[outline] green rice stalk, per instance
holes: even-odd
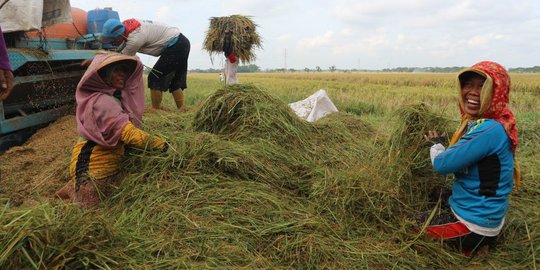
[[[423,136],[431,130],[435,130],[442,134],[450,134],[448,126],[449,120],[439,115],[432,113],[428,105],[422,103],[404,107],[396,111],[395,115],[398,125],[392,134],[385,148],[389,149],[387,160],[392,166],[392,170],[389,177],[395,179],[403,199],[409,204],[426,202],[427,197],[433,189],[447,185],[443,176],[438,175],[433,171],[429,154],[429,150],[430,146]]]

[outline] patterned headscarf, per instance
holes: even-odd
[[[461,86],[460,77],[465,73],[470,72],[474,72],[479,74],[486,78],[480,97],[481,103],[479,117],[493,119],[502,124],[511,142],[511,150],[515,153],[518,143],[518,131],[516,125],[516,120],[512,111],[507,106],[509,102],[510,82],[510,78],[506,70],[500,64],[489,61],[484,61],[476,64],[469,68],[462,70],[458,75],[457,80],[457,84],[459,91],[459,106],[462,117],[461,125],[451,139],[450,145],[454,144],[464,135],[469,120],[478,116],[467,115],[464,111],[464,101],[461,92]],[[516,159],[514,176],[517,184],[519,183],[520,174],[517,161]]]
[[[141,25],[140,21],[136,19],[133,18],[125,20],[122,22],[126,28],[125,32],[125,36],[127,36],[136,29],[140,27]]]

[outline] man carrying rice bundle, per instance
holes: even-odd
[[[439,213],[430,220],[426,230],[428,236],[451,243],[468,256],[482,249],[494,247],[496,239],[502,230],[509,205],[509,195],[515,184],[519,184],[520,177],[519,168],[515,162],[515,153],[518,143],[518,135],[514,115],[508,107],[510,86],[510,77],[502,66],[494,62],[484,61],[460,72],[458,76],[459,98],[459,106],[462,117],[461,124],[451,139],[449,148],[445,148],[440,142],[439,133],[431,131],[425,137],[433,143],[430,151],[431,161],[436,172],[443,174],[453,173],[455,176],[450,197],[443,196]],[[418,215],[417,220],[422,224],[428,221],[431,212]]]
[[[249,17],[237,15],[222,17],[211,17],[210,24],[204,43],[204,49],[211,54],[219,54],[223,53],[225,57],[224,76],[226,84],[234,84],[239,83],[237,76],[238,60],[247,63],[255,60],[255,55],[252,50],[256,47],[261,48],[261,41],[256,29],[256,25]]]

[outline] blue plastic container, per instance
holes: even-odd
[[[100,33],[102,32],[103,24],[109,19],[120,19],[119,16],[118,12],[113,10],[110,8],[106,8],[104,9],[98,9],[90,10],[88,13],[87,21],[88,27],[88,32],[89,34]]]

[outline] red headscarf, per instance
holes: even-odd
[[[76,90],[77,111],[76,109],[77,128],[80,135],[85,138],[103,146],[116,146],[120,138],[124,126],[130,121],[136,126],[140,126],[144,109],[144,84],[142,74],[143,70],[143,66],[139,59],[135,56],[129,56],[118,54],[102,54],[96,56],[81,79]],[[133,62],[134,69],[132,73],[126,81],[124,89],[121,90],[121,105],[112,96],[116,89],[108,85],[101,77],[97,71],[108,65],[120,61],[124,61]]]
[[[130,19],[124,20],[123,23],[126,28],[125,32],[125,36],[127,36],[136,29],[141,26],[141,23],[136,19],[132,18]]]
[[[464,103],[461,97],[461,84],[459,80],[460,75],[466,72],[475,72],[487,77],[485,82],[493,85],[488,85],[483,87],[481,95],[482,102],[484,102],[483,96],[491,95],[490,105],[487,108],[481,104],[481,118],[486,118],[493,119],[502,124],[511,142],[511,150],[515,153],[518,143],[518,131],[516,125],[516,120],[512,111],[507,106],[509,102],[510,82],[510,78],[506,70],[500,64],[489,61],[482,61],[465,70],[461,71],[458,76],[458,85],[460,96],[460,101],[459,106],[462,117],[462,123],[451,139],[450,145],[455,144],[465,133],[468,120],[473,118],[473,116],[465,114],[463,109]],[[515,158],[515,163],[514,178],[519,186],[520,174],[519,166]],[[490,93],[485,93],[485,90],[490,90]]]

